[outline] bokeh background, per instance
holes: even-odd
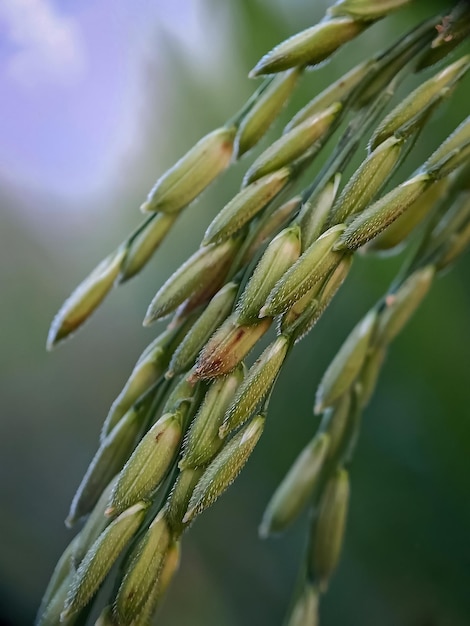
[[[50,355],[44,348],[49,321],[74,285],[140,221],[138,207],[156,178],[200,137],[232,115],[250,94],[254,85],[245,77],[258,58],[278,41],[320,19],[327,3],[302,0],[132,0],[81,0],[75,4],[53,0],[2,0],[0,7],[0,390],[2,413],[0,428],[0,623],[17,626],[30,624],[54,563],[71,537],[63,523],[71,497],[96,447],[101,422],[144,346],[160,331],[140,326],[147,304],[163,281],[197,246],[209,220],[236,190],[249,159],[236,166],[188,210],[142,275],[114,293],[79,335]],[[452,272],[438,280],[421,309],[391,349],[376,395],[367,411],[352,471],[352,500],[343,559],[321,608],[323,626],[463,626],[470,623],[470,378],[469,283],[470,259],[467,255]],[[271,626],[281,623],[293,589],[306,526],[303,519],[283,539],[259,541],[256,527],[274,488],[318,424],[312,413],[313,394],[322,372],[352,326],[384,290],[400,265],[401,258],[357,260],[351,277],[313,333],[297,348],[277,386],[265,434],[247,467],[230,491],[194,525],[184,542],[182,567],[157,622],[167,626]],[[328,65],[307,75],[284,117],[364,56],[388,44],[420,17],[448,6],[444,0],[416,0],[411,7],[376,25],[334,57]],[[435,117],[396,180],[411,172],[468,113],[470,82],[467,78]],[[407,89],[417,81],[410,75]]]

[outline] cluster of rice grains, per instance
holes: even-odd
[[[196,517],[225,491],[246,463],[262,433],[272,389],[293,345],[310,331],[348,275],[355,252],[374,253],[400,248],[414,231],[421,238],[387,294],[356,325],[326,371],[317,390],[314,412],[323,416],[317,433],[302,451],[270,501],[260,527],[262,536],[283,532],[306,507],[310,507],[311,530],[302,566],[303,581],[287,619],[289,626],[318,625],[318,603],[339,561],[347,515],[349,494],[348,468],[358,435],[361,414],[372,393],[388,347],[421,302],[436,275],[454,263],[470,244],[470,116],[409,178],[383,196],[382,189],[413,146],[434,110],[452,93],[470,66],[470,56],[445,60],[470,31],[468,3],[459,3],[449,15],[435,17],[419,24],[389,48],[355,67],[319,94],[291,119],[279,138],[250,165],[238,192],[209,224],[200,248],[164,283],[150,304],[144,324],[172,315],[168,326],[143,352],[105,420],[98,449],[73,499],[67,523],[85,522],[60,559],[44,597],[36,624],[86,624],[96,594],[112,569],[114,583],[96,625],[148,625],[178,567],[182,534]],[[377,20],[404,4],[406,0],[342,0],[331,8],[323,21],[278,45],[257,63],[251,76],[268,75],[236,117],[205,137],[156,182],[141,210],[149,215],[142,225],[92,272],[65,303],[53,323],[47,345],[52,348],[85,321],[113,287],[129,279],[146,264],[179,215],[220,173],[258,142],[277,117],[306,69],[318,64]],[[288,197],[293,186],[340,125],[344,130],[314,181],[299,195]],[[384,111],[404,77],[426,69],[429,77],[384,117]],[[367,130],[371,135],[366,158],[340,190],[341,174]],[[249,369],[243,360],[270,327],[277,329],[275,338]]]

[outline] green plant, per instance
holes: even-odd
[[[387,293],[353,330],[323,376],[316,395],[315,410],[323,415],[318,433],[301,454],[268,505],[261,527],[262,535],[283,531],[308,504],[311,511],[311,533],[301,571],[301,584],[288,619],[290,626],[316,624],[319,595],[325,591],[340,555],[349,497],[348,468],[358,436],[361,414],[371,396],[388,346],[420,303],[436,274],[448,268],[470,244],[470,117],[407,180],[381,196],[383,188],[408,155],[435,109],[455,88],[470,66],[467,55],[438,70],[380,120],[403,78],[443,59],[469,31],[470,19],[468,5],[459,2],[449,16],[435,16],[418,25],[387,50],[359,64],[311,101],[291,120],[280,137],[248,168],[239,193],[223,208],[208,227],[200,248],[167,280],[150,303],[145,324],[174,314],[166,330],[144,351],[105,420],[98,450],[73,500],[68,520],[70,525],[87,516],[85,524],[62,557],[47,590],[38,617],[38,624],[85,624],[91,602],[118,559],[114,588],[98,624],[147,624],[177,568],[182,534],[196,517],[225,491],[242,469],[263,431],[273,387],[296,343],[308,334],[345,280],[358,248],[367,253],[394,249],[417,232],[419,243]],[[53,323],[47,344],[52,347],[79,327],[115,285],[123,283],[144,266],[182,211],[228,166],[257,143],[277,117],[307,67],[314,66],[405,1],[344,0],[336,4],[321,23],[280,44],[258,63],[251,75],[269,75],[239,113],[222,128],[208,134],[158,181],[141,209],[151,216],[92,272],[65,303]],[[342,174],[366,132],[372,133],[367,156],[338,194]],[[333,138],[337,141],[318,175],[296,196],[293,187],[304,184],[308,167]],[[245,358],[273,325],[277,335],[250,368],[245,366]]]

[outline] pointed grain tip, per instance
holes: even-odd
[[[55,348],[55,344],[54,337],[48,336],[47,340],[46,341],[46,351],[50,352]]]
[[[195,384],[199,379],[199,375],[197,371],[198,370],[195,370],[188,376],[186,380],[191,384]]]
[[[258,529],[258,535],[260,539],[267,539],[270,535],[268,526],[266,523],[262,522],[261,523]]]
[[[144,327],[148,327],[152,325],[155,320],[154,319],[153,315],[149,312],[147,312],[142,323],[142,324]]]
[[[259,312],[258,317],[259,318],[261,319],[267,316],[267,307],[266,305],[262,307]]]
[[[339,252],[343,250],[347,247],[341,240],[341,237],[332,247],[332,251],[335,252]]]
[[[182,520],[182,524],[186,524],[192,520],[194,516],[196,511],[194,507],[193,507],[187,511]]]
[[[109,518],[113,516],[116,510],[117,509],[113,506],[109,506],[111,507],[106,508],[104,512],[105,517],[107,517]]]
[[[67,337],[68,332],[61,332],[61,326],[62,322],[57,313],[53,320],[49,329],[46,341],[46,350],[51,351],[56,348],[56,347],[61,341]]]
[[[142,203],[140,207],[140,211],[145,214],[152,212],[153,212],[151,208],[150,204],[147,200],[146,202]]]
[[[67,528],[71,529],[73,527],[77,520],[76,519],[73,515],[69,514],[65,520],[65,522],[64,522]]]
[[[219,241],[219,237],[217,233],[215,235],[209,227],[205,233],[201,242],[200,247],[206,247]]]

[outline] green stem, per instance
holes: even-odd
[[[238,112],[228,119],[225,125],[227,127],[233,126],[237,128],[239,127],[244,118],[250,111],[256,103],[261,95],[264,93],[271,84],[275,78],[275,76],[269,76],[263,80],[261,84],[255,92],[251,95]]]

